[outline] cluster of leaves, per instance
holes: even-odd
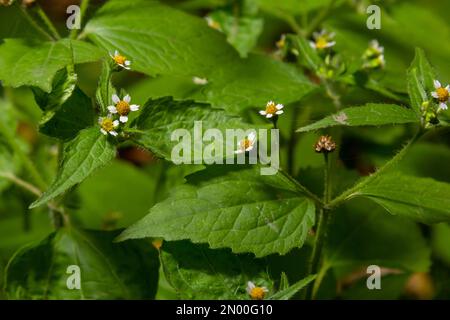
[[[254,0],[200,2],[187,0],[173,7],[156,1],[138,0],[131,2],[109,0],[85,22],[81,33],[73,32],[63,39],[44,23],[40,26],[36,8],[25,9],[17,3],[0,9],[0,21],[14,20],[14,24],[0,22],[0,77],[4,97],[0,101],[0,230],[2,259],[10,258],[12,249],[33,240],[46,238],[19,250],[12,256],[4,272],[4,292],[8,298],[59,299],[143,299],[180,297],[190,299],[247,299],[247,281],[269,288],[270,299],[288,299],[300,296],[300,291],[315,280],[314,297],[399,298],[410,274],[432,270],[431,248],[421,229],[431,230],[433,251],[442,265],[448,264],[449,251],[443,245],[450,237],[446,223],[431,227],[425,224],[450,222],[450,174],[444,166],[450,158],[449,147],[425,141],[424,134],[439,140],[447,125],[448,113],[442,112],[430,121],[423,104],[433,105],[434,80],[440,78],[420,48],[407,71],[403,54],[410,54],[417,44],[432,54],[441,78],[450,77],[442,71],[450,52],[445,40],[434,48],[428,35],[417,37],[418,44],[405,43],[403,31],[417,30],[406,17],[405,11],[427,23],[428,31],[450,29],[436,13],[430,16],[417,5],[397,3],[384,12],[394,17],[383,19],[383,30],[375,36],[386,43],[386,68],[366,69],[361,58],[374,31],[365,30],[365,37],[354,31],[365,28],[365,17],[347,1],[320,0],[303,2]],[[203,130],[268,127],[257,111],[271,99],[285,104],[287,112],[280,118],[282,170],[271,176],[260,175],[260,165],[218,165],[176,166],[171,164],[172,132],[176,129],[193,130],[195,121],[202,121]],[[106,115],[114,93],[126,94],[121,86],[143,105],[115,137],[102,135],[97,117]],[[362,289],[364,277],[354,277],[349,286],[345,280],[369,264],[377,264],[389,270],[383,278],[388,289],[376,294]],[[332,216],[319,270],[311,270],[310,255],[317,250],[317,222],[324,211]],[[340,149],[328,158],[331,168],[311,148],[318,131],[332,133]],[[321,26],[336,31],[337,45],[324,54],[310,46],[313,31]],[[140,169],[115,159],[129,149],[142,154],[144,148],[153,156]],[[262,39],[289,30],[272,55],[255,52]],[[77,264],[81,270],[81,290],[68,290],[66,267]],[[364,160],[352,165],[350,146],[354,141],[379,170],[369,170]],[[117,50],[132,62],[132,72],[118,70],[109,54]],[[385,153],[408,136],[414,137],[389,159]],[[82,78],[93,65],[102,69],[93,82]],[[52,233],[42,221],[46,212],[50,213],[57,230]],[[39,125],[40,138],[27,136],[30,126]],[[20,238],[11,232],[19,230],[23,219],[27,231]],[[206,20],[195,15],[208,8]],[[215,144],[225,147],[229,141],[215,140]],[[201,85],[192,81],[193,77],[206,80]],[[136,73],[146,76],[135,84]],[[17,187],[32,192],[24,195]],[[323,186],[323,166],[327,175]],[[373,173],[360,178],[357,173]],[[154,239],[164,238],[162,246]]]

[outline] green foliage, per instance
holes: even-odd
[[[70,228],[66,228],[53,233],[40,243],[26,247],[18,251],[11,260],[6,271],[6,291],[10,299],[151,299],[155,296],[159,265],[156,251],[144,241],[135,241],[122,244],[113,244],[112,240],[118,232],[81,231]],[[69,277],[75,272],[69,270],[69,266],[78,266],[81,280],[81,290],[70,290],[67,285],[71,283]],[[145,272],[147,277],[141,277],[140,272]]]
[[[189,239],[197,243],[209,243],[212,248],[229,247],[235,252],[252,252],[259,257],[274,253],[284,254],[293,248],[302,246],[315,219],[314,203],[303,195],[298,193],[295,185],[280,174],[272,176],[261,176],[258,168],[229,169],[224,166],[214,166],[188,177],[186,184],[175,189],[168,199],[154,206],[147,216],[120,235],[119,240],[149,237],[162,237],[168,240]]]
[[[57,176],[51,185],[40,198],[30,205],[30,209],[39,206],[53,199],[77,184],[81,182],[98,169],[110,162],[114,157],[116,152],[114,146],[109,142],[105,136],[101,134],[98,127],[93,127],[81,131],[79,135],[73,140],[67,143],[64,147],[63,158]]]
[[[327,117],[315,123],[298,129],[297,132],[303,132],[336,126],[376,126],[392,124],[401,124],[418,122],[419,120],[416,114],[411,110],[397,105],[383,104],[367,104],[360,107],[353,107],[347,108],[333,115]]]

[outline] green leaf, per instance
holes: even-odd
[[[291,286],[276,293],[268,298],[271,300],[288,300],[291,298],[298,292],[306,286],[316,278],[316,275],[311,275],[301,280]]]
[[[248,299],[250,298],[246,291],[247,283],[250,280],[259,286],[265,286],[271,291],[273,291],[273,284],[267,272],[264,260],[256,259],[248,254],[235,255],[226,249],[213,250],[204,245],[195,245],[187,241],[177,241],[175,242],[164,242],[160,254],[161,262],[166,277],[171,286],[175,289],[180,299],[227,300]]]
[[[42,42],[38,43],[30,40],[16,39],[5,39],[4,43],[0,45],[0,78],[6,86],[18,87],[23,85],[34,86],[38,87],[46,92],[52,91],[52,84],[55,74],[61,69],[72,63],[76,64],[90,62],[98,60],[103,56],[103,52],[99,49],[88,43],[75,40],[69,40],[65,39],[57,42]]]
[[[122,241],[127,239],[149,237],[160,237],[170,240],[189,239],[196,243],[209,243],[212,248],[229,247],[235,252],[252,252],[259,257],[274,253],[284,254],[293,248],[302,246],[309,230],[315,223],[315,207],[312,201],[296,192],[296,186],[281,174],[270,176],[261,175],[258,166],[237,168],[228,166],[213,166],[187,177],[187,183],[175,189],[168,199],[154,206],[146,217],[123,232],[118,240]]]
[[[422,102],[428,101],[430,94],[434,89],[433,81],[437,78],[435,73],[433,69],[427,59],[422,49],[416,48],[416,52],[415,57],[407,73],[407,78],[408,90],[410,97],[412,109],[418,114],[422,114],[421,113]]]
[[[25,12],[26,9],[22,9],[20,5],[17,0],[13,5],[7,7],[1,6],[0,9],[0,39],[11,38],[17,38],[22,37],[36,39],[46,40],[50,40],[49,36],[47,35],[41,30],[36,29],[35,25],[28,18]]]
[[[431,253],[426,240],[417,224],[403,217],[386,215],[381,208],[363,199],[356,199],[339,208],[330,227],[330,232],[325,251],[325,265],[332,267],[337,275],[341,277],[371,265],[378,265],[382,267],[398,269],[408,272],[427,272],[431,265]]]
[[[419,121],[419,120],[415,112],[410,109],[396,105],[386,104],[375,104],[371,103],[363,106],[347,108],[333,115],[329,116],[310,125],[297,129],[297,132],[303,132],[336,126],[375,126],[393,124],[413,123]]]
[[[420,178],[408,176],[396,173],[392,173],[379,176],[361,189],[349,197],[366,197],[376,202],[392,214],[407,217],[420,222],[430,223],[450,221],[450,184],[439,182],[429,178]]]
[[[112,83],[111,79],[112,73],[110,63],[106,60],[104,60],[102,66],[102,71],[99,80],[98,86],[96,92],[96,99],[98,104],[103,112],[107,112],[107,107],[111,105],[112,101],[112,95],[116,93],[116,91]]]
[[[126,299],[153,299],[156,292],[159,265],[156,251],[146,241],[135,241],[122,244],[112,243],[113,238],[117,235],[117,231],[111,232],[87,231],[76,230],[71,228],[64,228],[52,234],[40,243],[26,247],[18,251],[11,260],[6,271],[6,292],[10,299]],[[71,282],[69,277],[74,276],[74,271],[69,270],[69,266],[78,266],[80,273],[80,289],[69,289],[66,284]]]
[[[219,25],[220,30],[226,34],[228,42],[234,46],[239,53],[241,57],[245,58],[248,54],[255,46],[260,35],[263,29],[263,19],[253,16],[237,16],[232,12],[221,10],[213,12],[209,16],[210,19]]]
[[[210,102],[214,106],[238,113],[248,107],[263,107],[270,99],[286,104],[297,101],[310,92],[314,87],[302,73],[294,67],[265,56],[252,54],[246,59],[242,59],[221,33],[207,26],[207,22],[203,19],[195,17],[153,1],[138,0],[131,4],[118,0],[112,0],[103,6],[87,25],[85,31],[94,42],[111,52],[117,49],[132,61],[131,69],[153,76],[159,74],[164,75],[207,78],[208,84],[203,87],[203,102]]]
[[[29,206],[32,208],[39,206],[53,199],[85,179],[98,169],[110,162],[114,157],[116,152],[114,146],[106,139],[108,138],[100,133],[99,127],[95,126],[87,129],[82,130],[78,136],[64,146],[64,151],[62,161],[59,170],[55,179],[51,185],[43,195]]]
[[[287,38],[293,42],[294,46],[299,52],[299,60],[301,64],[317,72],[320,68],[323,63],[321,59],[316,50],[313,49],[307,40],[302,37],[289,35]]]
[[[241,122],[240,118],[228,116],[223,110],[213,109],[209,105],[190,101],[176,101],[169,97],[166,97],[155,100],[149,100],[144,106],[139,116],[130,126],[143,132],[137,134],[135,141],[160,156],[170,160],[173,148],[180,143],[178,140],[172,140],[171,136],[175,130],[180,129],[188,130],[191,135],[189,143],[191,146],[192,153],[190,158],[192,162],[197,161],[201,162],[218,159],[222,156],[213,154],[209,155],[194,151],[194,143],[198,143],[201,139],[205,130],[214,128],[220,130],[222,137],[209,142],[204,142],[205,146],[210,145],[219,148],[223,148],[223,157],[234,156],[237,142],[232,139],[226,139],[226,129],[249,129],[251,125]],[[197,137],[195,132],[196,128],[195,121],[201,121],[201,129],[198,131],[202,136]]]
[[[93,125],[95,113],[92,104],[91,99],[84,94],[77,86],[70,97],[59,107],[57,111],[53,111],[51,119],[47,119],[45,123],[41,123],[40,132],[49,136],[64,140],[70,140],[76,137],[76,136],[80,131]]]

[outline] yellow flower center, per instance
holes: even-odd
[[[250,295],[252,299],[257,300],[263,300],[265,296],[265,290],[261,287],[255,287],[250,291]]]
[[[109,132],[113,130],[114,130],[114,126],[113,121],[111,118],[104,118],[101,123],[101,127],[106,131]]]
[[[246,138],[244,139],[240,142],[240,145],[241,149],[245,150],[250,147],[251,147],[252,143],[249,139]]]
[[[284,37],[281,38],[281,39],[276,42],[276,46],[280,49],[283,49],[285,47],[286,43],[286,41]]]
[[[449,98],[449,91],[445,88],[441,88],[443,87],[436,89],[436,92],[438,96],[438,100],[441,102],[446,102]]]
[[[113,57],[114,60],[116,64],[123,65],[125,65],[126,57],[121,55],[117,55]]]
[[[123,101],[119,101],[116,105],[116,108],[119,115],[124,116],[128,115],[130,112],[130,106],[127,102],[122,100]]]
[[[320,38],[316,39],[316,48],[320,49],[324,49],[327,48],[328,42],[326,38],[324,37],[318,37]]]
[[[271,102],[273,103],[269,103],[266,107],[266,110],[265,110],[267,114],[274,114],[278,111],[277,110],[275,103]]]

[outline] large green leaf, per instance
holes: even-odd
[[[96,92],[96,100],[102,111],[106,113],[107,111],[107,107],[112,104],[112,95],[117,93],[111,81],[112,73],[111,67],[109,61],[104,60],[102,64],[102,71],[100,75],[98,86]]]
[[[259,286],[266,286],[269,290],[269,295],[273,290],[273,282],[268,275],[266,266],[264,260],[256,259],[248,254],[235,255],[226,249],[213,250],[204,245],[195,245],[187,241],[178,241],[174,242],[164,242],[160,255],[164,272],[168,281],[176,291],[180,299],[217,299],[226,300],[249,299],[250,297],[246,291],[247,283],[250,280]]]
[[[170,160],[172,149],[180,142],[177,140],[172,141],[171,137],[174,131],[178,129],[183,129],[188,130],[191,136],[189,144],[191,145],[192,154],[190,158],[192,162],[197,161],[206,161],[217,159],[222,156],[213,154],[209,156],[200,152],[194,152],[194,143],[198,143],[202,138],[201,136],[197,137],[194,129],[196,120],[200,122],[202,129],[198,131],[203,136],[205,130],[214,128],[220,130],[222,137],[218,137],[210,142],[204,142],[205,145],[217,147],[223,150],[223,157],[233,156],[236,149],[236,141],[233,139],[226,139],[226,129],[240,129],[245,130],[250,128],[250,125],[242,122],[239,118],[235,117],[227,116],[223,110],[213,109],[208,104],[197,103],[193,101],[175,101],[170,97],[166,97],[155,100],[150,100],[144,105],[141,113],[130,126],[143,132],[136,135],[136,142],[144,146],[160,156]]]
[[[38,87],[46,92],[51,92],[53,79],[57,71],[73,63],[77,64],[95,61],[100,59],[103,55],[102,51],[89,43],[73,40],[64,39],[57,42],[37,42],[29,40],[17,39],[5,39],[4,43],[0,45],[0,78],[6,86],[18,87],[23,85],[34,86]]]
[[[430,250],[417,224],[402,217],[386,215],[382,209],[364,199],[355,199],[338,210],[330,227],[330,232],[325,251],[325,265],[333,268],[339,277],[371,265],[378,265],[382,267],[398,269],[409,272],[427,272],[431,264]]]
[[[376,126],[392,124],[398,124],[418,122],[419,120],[415,112],[410,109],[396,105],[386,104],[367,104],[360,107],[353,107],[347,108],[333,115],[327,117],[314,123],[298,129],[297,132],[303,132],[336,126]]]
[[[41,123],[40,130],[43,134],[63,140],[72,140],[81,130],[93,125],[95,113],[92,104],[91,99],[84,94],[77,86],[70,97],[59,107],[57,111],[53,111],[50,119],[46,119],[45,123]]]
[[[417,48],[416,51],[415,57],[408,71],[407,80],[408,86],[408,90],[410,97],[412,107],[419,115],[421,112],[422,103],[428,100],[431,95],[431,91],[434,89],[433,82],[436,78],[435,72],[428,61],[422,49]]]
[[[116,152],[114,147],[107,139],[107,137],[101,134],[99,127],[92,127],[87,129],[82,130],[78,136],[64,146],[64,151],[62,161],[60,168],[56,177],[52,184],[40,198],[30,205],[30,209],[39,206],[53,199],[72,187],[85,179],[98,169],[111,161],[114,157]]]
[[[119,50],[132,61],[131,69],[154,76],[160,74],[164,75],[197,77],[206,78],[208,83],[203,89],[203,96],[201,100],[231,111],[240,111],[251,106],[263,106],[270,100],[275,100],[285,104],[299,100],[314,87],[297,69],[289,65],[265,56],[252,54],[246,59],[241,59],[238,54],[227,42],[223,34],[208,27],[206,21],[152,1],[137,0],[131,4],[116,0],[112,0],[107,3],[87,25],[85,31],[92,40],[109,51]]]
[[[367,197],[379,204],[392,214],[407,217],[420,222],[430,223],[450,221],[450,184],[439,182],[429,178],[421,178],[403,175],[396,173],[381,175],[350,196],[353,197]]]
[[[116,244],[112,242],[117,232],[82,231],[71,228],[64,228],[52,234],[40,243],[26,247],[18,251],[11,260],[6,271],[6,291],[10,299],[149,299],[153,298],[156,292],[159,265],[158,267],[157,251],[144,241],[136,241],[120,244]],[[80,289],[69,289],[67,283],[71,275],[69,266],[78,266],[80,273]]]
[[[154,206],[146,217],[122,233],[118,240],[148,237],[162,237],[168,240],[190,239],[196,243],[209,243],[212,248],[229,247],[235,252],[252,252],[257,256],[263,256],[273,253],[285,254],[293,248],[302,246],[309,230],[314,225],[315,217],[314,202],[296,192],[296,186],[281,174],[270,176],[261,175],[259,166],[237,168],[228,166],[213,166],[187,177],[187,183],[175,189],[168,199]]]

